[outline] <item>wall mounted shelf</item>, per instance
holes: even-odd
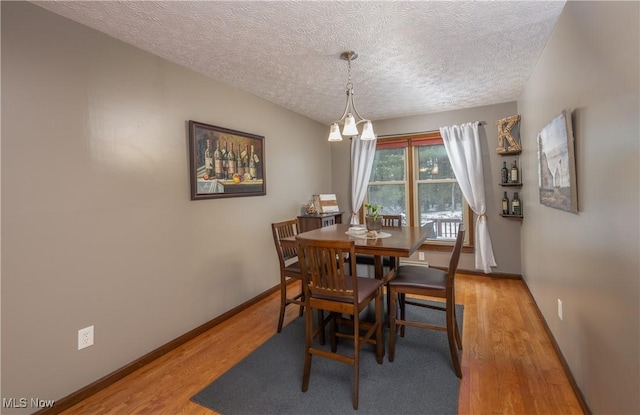
[[[507,218],[523,219],[523,215],[519,215],[505,214],[500,214],[500,216]]]

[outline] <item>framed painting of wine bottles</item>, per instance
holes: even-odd
[[[191,200],[247,196],[257,196],[266,195],[265,158],[264,137],[189,120],[189,129],[190,173],[191,193]]]

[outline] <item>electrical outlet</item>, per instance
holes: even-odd
[[[563,320],[563,305],[561,300],[559,299],[557,300],[558,304],[558,316],[560,320]]]
[[[419,259],[420,261],[424,261],[425,259],[425,253],[423,252],[419,252]]]
[[[94,326],[89,326],[78,331],[78,350],[80,350],[93,345],[94,343]]]

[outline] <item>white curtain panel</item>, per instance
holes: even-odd
[[[364,201],[367,192],[367,188],[371,173],[375,154],[377,140],[361,140],[358,136],[354,136],[351,141],[351,194],[352,212],[350,224],[355,225],[359,224],[359,219],[357,213],[360,209]]]
[[[484,188],[482,159],[478,129],[478,122],[459,125],[441,127],[440,132],[455,175],[466,201],[477,216],[475,238],[475,267],[491,274],[491,267],[496,266],[491,241],[487,224],[485,192]]]

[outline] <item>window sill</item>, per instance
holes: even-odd
[[[428,251],[447,252],[451,252],[453,248],[455,241],[449,241],[445,242],[431,241],[427,241],[420,246],[419,250]],[[463,245],[462,250],[463,253],[474,253],[475,251],[473,245]]]

